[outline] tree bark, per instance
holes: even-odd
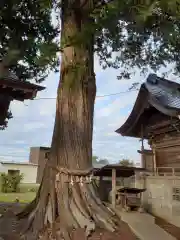
[[[60,81],[57,92],[57,101],[55,123],[52,141],[50,157],[46,164],[43,179],[38,193],[36,198],[23,212],[18,215],[19,218],[26,217],[28,218],[27,228],[23,231],[23,237],[28,240],[45,239],[63,239],[67,240],[72,239],[73,229],[84,228],[84,237],[89,236],[96,227],[101,227],[113,231],[116,229],[117,221],[113,218],[114,213],[109,210],[102,204],[94,187],[94,183],[90,181],[90,171],[92,167],[92,142],[93,124],[94,104],[96,91],[93,56],[93,34],[88,34],[87,38],[83,41],[76,37],[83,35],[85,24],[92,20],[88,16],[88,12],[93,6],[93,1],[89,0],[80,8],[82,1],[76,0],[74,5],[72,0],[64,0],[62,6],[62,25],[61,38],[62,44],[64,43],[61,61],[61,72]]]

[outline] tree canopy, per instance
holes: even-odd
[[[123,159],[119,161],[119,164],[123,166],[131,166],[132,168],[133,164],[133,160],[132,162],[130,159]]]
[[[180,69],[180,56],[179,51],[180,37],[180,31],[179,24],[180,14],[179,7],[180,1],[150,0],[141,2],[130,0],[126,1],[114,0],[97,0],[89,13],[88,14],[94,19],[84,26],[84,33],[77,37],[76,41],[72,41],[70,42],[89,41],[88,34],[95,33],[95,46],[94,50],[99,58],[101,64],[103,68],[109,67],[113,67],[119,70],[119,79],[128,78],[138,69],[143,73],[150,69],[156,72],[162,67],[171,64],[175,64],[171,67],[172,73],[179,75]],[[70,7],[77,1],[69,1],[69,6],[67,2],[66,7]],[[88,1],[84,0],[84,4]]]
[[[179,7],[180,1],[150,0],[141,2],[129,0],[128,1],[112,0],[99,0],[93,1],[94,5],[89,14],[94,21],[90,21],[84,28],[84,34],[79,34],[82,36],[76,36],[76,40],[89,41],[88,34],[90,32],[95,34],[95,46],[94,50],[98,56],[102,67],[113,67],[119,69],[119,79],[124,78],[129,78],[133,72],[138,68],[143,72],[150,68],[156,71],[161,67],[165,66],[169,63],[174,64],[174,73],[179,74],[180,70],[180,31],[179,22],[180,16]],[[26,80],[34,79],[37,81],[43,81],[47,75],[49,70],[57,69],[58,63],[56,55],[58,48],[56,42],[59,31],[59,26],[52,25],[52,10],[63,7],[63,5],[67,8],[73,8],[76,4],[76,0],[67,1],[31,0],[16,0],[12,1],[1,1],[0,16],[0,25],[1,29],[0,38],[0,60],[10,67],[21,79]],[[65,40],[61,47],[62,52],[64,45],[78,43],[73,39]],[[86,0],[83,1],[82,6],[86,4]]]
[[[155,71],[159,70],[163,66],[167,66],[168,63],[174,64],[174,69],[171,65],[172,72],[179,75],[180,69],[180,24],[179,26],[180,18],[180,1],[151,0],[142,2],[129,0],[127,1],[114,0],[107,4],[103,0],[103,8],[100,10],[96,10],[101,12],[97,22],[102,26],[101,30],[97,32],[96,39],[96,51],[100,59],[100,61],[104,67],[108,67],[112,66],[116,68],[120,69],[120,78],[122,77],[129,78],[135,69],[135,67],[139,68],[142,72],[146,71],[150,68]]]
[[[58,65],[56,54],[58,50],[57,42],[57,38],[59,30],[53,25],[51,16],[53,7],[53,1],[51,1],[22,0],[1,1],[0,6],[0,61],[3,66],[13,71],[18,76],[20,80],[36,80],[38,83],[44,80],[50,70],[56,70]]]
[[[97,156],[92,156],[92,163],[106,164],[104,165],[109,164],[109,161],[107,159],[103,158],[102,159]]]

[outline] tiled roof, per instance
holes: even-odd
[[[171,108],[175,108],[180,109],[180,84],[179,84],[160,78],[153,74],[150,74],[145,83],[145,86],[151,96],[157,100],[163,105],[167,106]]]
[[[145,126],[152,114],[158,114],[165,118],[165,117],[169,119],[174,118],[178,119],[180,115],[180,84],[161,78],[154,74],[150,74],[146,80],[146,82],[141,85],[137,98],[131,113],[124,124],[120,128],[115,131],[123,136],[127,136],[140,137],[142,134],[142,125]],[[145,138],[148,136],[144,136]]]

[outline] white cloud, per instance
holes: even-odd
[[[25,107],[25,103],[17,101],[12,101],[14,102],[11,102],[10,108],[14,117],[21,117],[25,115],[26,108]]]
[[[50,146],[53,131],[56,103],[56,99],[40,99],[42,100],[26,101],[23,103],[15,101],[11,104],[11,108],[13,115],[13,119],[10,120],[6,130],[1,132],[0,139],[0,148],[1,152],[0,156],[8,160],[27,160],[29,156],[29,148],[32,146],[38,146],[42,145],[46,146]],[[119,134],[115,133],[115,130],[122,125],[128,116],[129,113],[136,98],[137,92],[131,92],[131,93],[108,96],[96,99],[95,110],[94,123],[93,152],[100,157],[106,158],[113,162],[116,162],[124,157],[128,157],[136,161],[140,158],[136,151],[140,145],[138,141],[134,139],[127,139],[120,136]],[[116,78],[118,72],[112,69],[103,71],[97,63],[97,58],[96,60],[97,96],[107,95],[113,93],[127,91],[131,84],[139,79],[139,74],[132,79],[132,81],[118,81]],[[59,75],[51,74],[43,85],[46,85],[46,89],[38,94],[38,98],[51,98],[56,97]],[[3,157],[2,155],[8,155],[7,157]]]
[[[30,123],[26,123],[22,126],[21,131],[25,132],[36,131],[38,129],[46,128],[46,124],[42,122],[28,122]]]
[[[116,97],[116,99],[110,103],[109,102],[108,106],[102,108],[96,113],[96,117],[100,118],[102,117],[106,117],[111,115],[111,117],[113,113],[117,114],[119,112],[124,108],[128,107],[129,106],[133,105],[136,99],[137,93],[135,92],[129,92],[131,93],[126,93],[126,95],[119,95],[119,97]]]

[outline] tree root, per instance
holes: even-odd
[[[48,194],[43,200],[39,199],[38,202],[36,198],[36,206],[34,206],[35,203],[26,208],[24,213],[17,215],[20,217],[28,216],[27,215],[29,209],[28,220],[26,227],[23,232],[22,239],[31,240],[35,240],[39,239],[43,240],[50,239],[54,239],[61,240],[59,239],[71,240],[73,232],[78,229],[84,229],[84,239],[86,239],[94,232],[96,228],[102,228],[109,231],[114,232],[118,227],[119,218],[115,212],[108,208],[103,204],[99,198],[95,189],[94,188],[93,183],[89,184],[84,183],[82,187],[79,183],[75,183],[72,187],[69,183],[59,182],[55,189],[55,194],[57,199],[52,198],[52,193]],[[55,214],[53,205],[56,206],[56,212]]]

